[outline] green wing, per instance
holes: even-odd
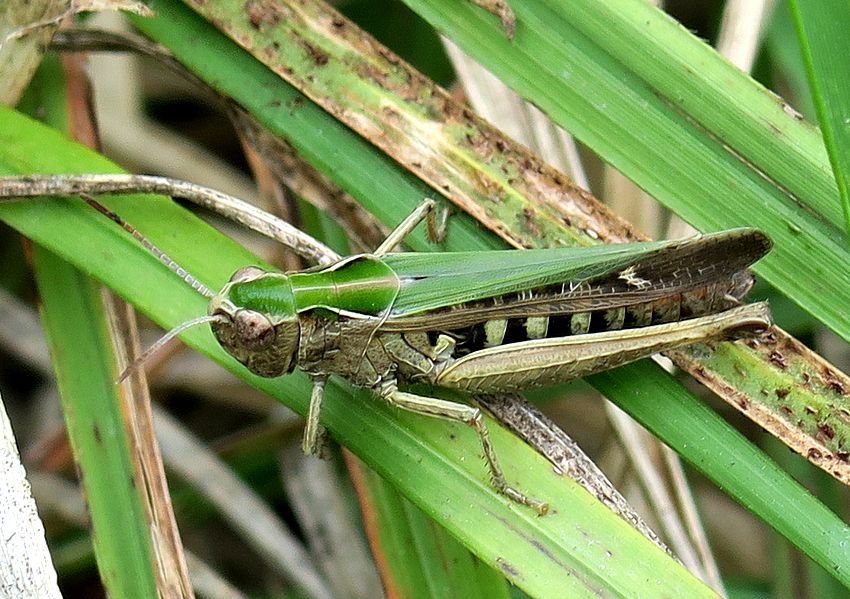
[[[616,293],[635,292],[620,275],[627,269],[637,277],[652,285],[640,290],[645,300],[730,277],[744,269],[768,251],[772,242],[756,229],[736,229],[682,240],[594,246],[587,248],[571,248],[442,253],[438,254],[418,253],[389,254],[380,259],[400,277],[401,285],[390,318],[398,318],[469,302],[555,285],[565,285],[567,297],[571,288],[586,295],[591,289],[595,299]]]

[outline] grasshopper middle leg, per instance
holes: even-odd
[[[321,455],[324,443],[326,440],[326,432],[320,423],[320,413],[327,377],[317,377],[313,378],[313,387],[310,400],[302,444],[302,450],[307,455]]]
[[[396,227],[373,253],[377,257],[393,251],[416,226],[427,218],[429,237],[435,242],[441,242],[445,234],[447,225],[448,209],[443,210],[438,223],[436,214],[437,204],[434,200],[426,198]]]
[[[390,404],[415,413],[438,417],[466,424],[472,427],[477,433],[483,447],[485,460],[489,469],[492,484],[498,491],[513,500],[536,510],[542,515],[548,511],[548,504],[529,497],[507,483],[489,436],[489,432],[480,409],[455,402],[403,392],[391,387],[382,391],[381,395]]]

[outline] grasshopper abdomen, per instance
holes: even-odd
[[[749,273],[743,272],[731,279],[673,293],[647,301],[641,301],[636,297],[614,297],[610,295],[594,300],[593,296],[579,302],[572,299],[569,291],[535,290],[522,296],[505,296],[484,302],[470,303],[453,309],[460,312],[467,311],[479,318],[489,311],[499,313],[499,318],[480,321],[465,327],[428,331],[433,340],[445,333],[457,340],[457,357],[485,348],[537,339],[563,337],[644,327],[681,321],[723,311],[737,306],[753,283]],[[511,309],[515,303],[524,303],[524,315],[519,315],[521,308]]]

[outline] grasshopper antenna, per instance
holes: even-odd
[[[206,315],[182,323],[171,329],[133,361],[121,374],[115,383],[119,384],[145,364],[151,358],[164,348],[169,342],[180,334],[189,329],[206,323],[227,320],[220,315]]]
[[[124,229],[145,248],[173,272],[178,275],[181,279],[206,298],[211,299],[215,294],[207,287],[156,246],[134,227],[117,214],[99,202],[89,194],[79,193],[80,197],[88,204]]]
[[[205,285],[187,271],[150,241],[139,231],[116,213],[99,202],[89,194],[79,193],[81,199],[120,226],[161,262],[194,289],[207,298],[212,298],[215,294]],[[208,315],[184,322],[169,331],[133,361],[121,374],[117,381],[119,384],[145,364],[151,358],[164,348],[168,342],[186,330],[206,323],[221,320],[221,316]]]

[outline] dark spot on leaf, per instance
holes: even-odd
[[[384,47],[379,47],[378,50],[379,55],[386,60],[389,64],[394,65],[399,65],[400,59],[396,55]]]
[[[325,66],[329,61],[329,56],[323,51],[305,40],[301,40],[301,45],[306,51],[310,59],[318,66]]]
[[[823,422],[822,423],[818,423],[817,427],[819,432],[825,437],[830,440],[835,437],[835,430],[829,423]]]
[[[507,576],[512,577],[517,577],[519,574],[519,570],[514,566],[500,557],[496,559],[501,571]]]
[[[783,369],[787,368],[787,361],[785,357],[781,353],[777,351],[772,351],[768,357],[770,361],[780,368]]]
[[[275,5],[256,0],[249,0],[242,6],[250,24],[254,29],[258,30],[266,26],[273,26],[279,23],[281,19],[281,15]]]
[[[828,368],[821,369],[821,375],[827,387],[834,393],[844,396],[849,395],[845,384]]]

